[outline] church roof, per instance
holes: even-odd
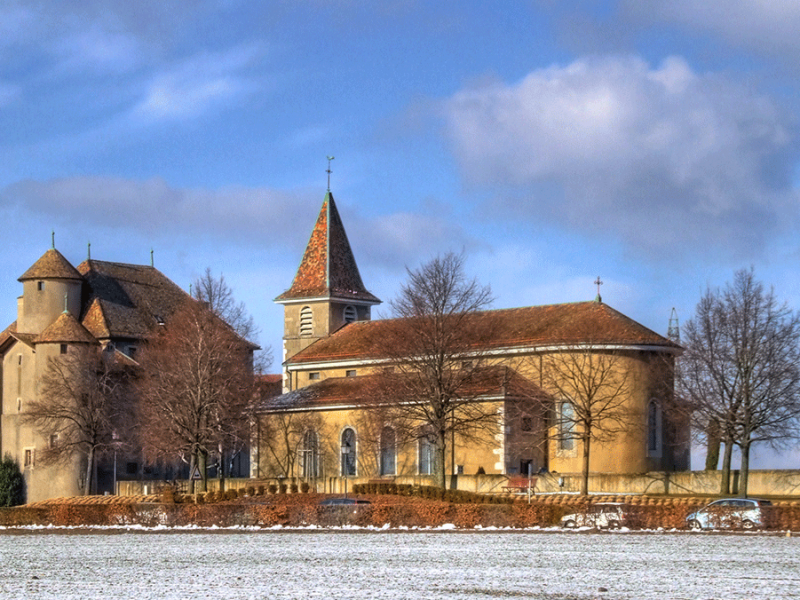
[[[36,343],[76,343],[97,344],[97,339],[68,312],[64,312],[35,339]]]
[[[64,279],[81,280],[81,275],[57,249],[51,248],[44,253],[18,280],[23,281],[35,279]]]
[[[601,302],[571,303],[485,311],[474,314],[474,318],[479,320],[476,329],[491,333],[479,341],[481,351],[509,348],[560,346],[584,343],[611,345],[659,346],[680,350],[678,345]],[[386,347],[389,331],[398,326],[398,319],[354,322],[345,326],[327,338],[320,339],[289,359],[286,364],[297,365],[317,362],[375,360],[391,358]]]
[[[262,396],[262,400],[257,407],[257,412],[280,412],[313,408],[375,405],[376,398],[387,397],[378,388],[389,385],[386,374],[375,373],[356,377],[338,377],[328,378],[314,384],[271,398]],[[464,397],[478,399],[522,398],[546,400],[546,394],[531,381],[513,370],[500,366],[493,366],[481,370],[463,390]],[[403,374],[394,374],[395,378],[409,377]],[[402,389],[403,385],[398,385],[396,389]]]
[[[77,269],[86,282],[81,320],[84,326],[98,339],[117,338],[142,338],[165,321],[182,303],[189,299],[189,295],[154,267],[102,261],[90,259],[80,264]]]
[[[275,299],[278,303],[309,298],[335,298],[366,302],[374,304],[380,303],[379,299],[367,291],[363,283],[332,194],[328,191],[304,254],[303,258],[290,288]]]

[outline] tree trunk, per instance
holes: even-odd
[[[225,454],[221,444],[220,443],[219,448],[218,480],[219,478],[219,491],[225,491]]]
[[[94,463],[94,448],[90,448],[87,457],[87,466],[86,471],[85,484],[83,492],[83,495],[87,496],[91,494],[92,485],[93,481]]]
[[[438,486],[446,490],[447,473],[446,462],[447,449],[446,438],[446,432],[440,430],[437,434],[436,457],[435,472]]]
[[[713,418],[708,421],[706,432],[706,449],[705,470],[718,470],[721,439],[719,422]]]
[[[749,456],[750,442],[746,441],[741,447],[741,458],[740,473],[738,495],[739,497],[746,498],[748,494],[749,464]]]
[[[194,477],[195,467],[197,464],[197,460],[196,453],[192,453],[190,459],[190,466],[189,471],[190,485],[191,493],[196,495],[197,491],[197,483]]]
[[[732,443],[729,439],[725,441],[725,449],[723,457],[721,476],[720,495],[730,495],[730,477],[732,453]]]
[[[588,495],[589,487],[589,467],[590,449],[591,437],[587,436],[582,440],[583,444],[582,475],[581,490],[581,495]]]

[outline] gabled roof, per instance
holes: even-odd
[[[97,344],[98,342],[96,338],[68,312],[64,312],[37,337],[35,341],[37,344],[42,343],[74,343]]]
[[[274,300],[279,303],[308,298],[334,298],[354,300],[375,304],[380,303],[379,299],[366,290],[359,273],[356,262],[331,192],[328,191],[296,275],[290,288]]]
[[[83,261],[77,268],[86,282],[81,319],[84,326],[98,339],[119,338],[142,338],[165,321],[182,303],[189,299],[189,295],[154,267],[92,260]]]
[[[473,317],[478,320],[477,329],[490,332],[492,337],[480,340],[480,350],[515,349],[529,347],[561,346],[584,343],[603,345],[660,346],[678,351],[681,347],[601,302],[581,302],[478,312]],[[387,333],[398,324],[396,319],[354,322],[343,327],[329,337],[320,339],[289,359],[287,365],[300,365],[307,363],[364,360],[376,360],[391,358],[386,349]]]
[[[377,389],[387,384],[388,379],[408,377],[404,374],[395,374],[390,378],[380,372],[362,376],[329,378],[316,383],[273,398],[263,398],[257,407],[256,412],[265,413],[312,409],[340,408],[344,406],[364,407],[376,404],[376,398],[386,396]],[[484,368],[463,389],[464,398],[478,400],[491,400],[520,398],[546,401],[547,395],[531,381],[513,370],[500,366]],[[413,397],[401,400],[414,401]],[[398,385],[397,390],[404,386]]]
[[[57,249],[51,248],[44,253],[18,280],[23,281],[35,279],[57,279],[80,280],[81,275]]]

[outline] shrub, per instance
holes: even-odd
[[[310,486],[307,481],[306,483],[305,481],[301,483],[300,490],[304,493],[308,493],[310,489]]]
[[[171,486],[167,486],[161,490],[161,502],[165,504],[173,504],[176,502],[175,498],[175,494],[173,489]]]
[[[253,486],[248,486],[245,490],[246,495],[251,497],[256,495],[256,488]]]
[[[282,482],[282,483],[279,484],[279,493],[284,494],[286,494],[288,488],[286,484]]]
[[[24,483],[24,478],[20,470],[18,463],[7,454],[0,463],[0,506],[5,507],[15,506],[24,504],[25,500]]]
[[[224,494],[224,499],[230,501],[236,500],[239,496],[239,492],[235,489],[228,489]]]
[[[265,486],[263,485],[259,485],[256,489],[257,495],[262,496],[265,494]]]
[[[268,485],[268,490],[270,494],[276,494],[278,490],[278,486],[277,485],[273,483]]]
[[[295,482],[291,483],[290,488],[291,493],[294,494],[298,493],[298,487],[297,483],[293,483]]]
[[[195,503],[199,505],[201,505],[205,503],[206,498],[204,493],[200,492],[195,495]]]

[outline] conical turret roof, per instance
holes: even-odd
[[[35,343],[77,343],[94,344],[98,343],[97,339],[68,312],[64,312],[38,336]]]
[[[348,240],[332,194],[328,191],[296,275],[290,288],[274,300],[279,303],[308,298],[334,298],[378,304],[380,300],[367,291],[361,279],[351,247]]]
[[[18,280],[22,282],[34,279],[64,279],[81,280],[82,276],[57,249],[51,248],[44,253]]]

